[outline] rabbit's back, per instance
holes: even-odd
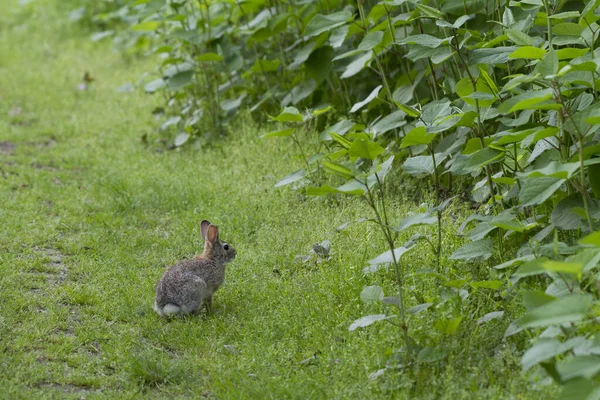
[[[193,313],[200,307],[208,289],[207,284],[202,275],[204,260],[185,260],[168,269],[158,283],[156,289],[156,305],[161,309],[168,305],[178,306],[185,313]]]

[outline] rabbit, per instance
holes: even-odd
[[[228,244],[220,241],[218,227],[205,220],[200,223],[201,235],[205,242],[203,253],[190,260],[184,260],[171,267],[163,274],[156,287],[156,298],[153,309],[161,316],[193,314],[199,311],[202,305],[206,306],[208,313],[212,313],[212,297],[224,281],[225,265],[233,260],[236,256],[236,250]]]

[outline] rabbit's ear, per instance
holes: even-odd
[[[207,239],[207,232],[210,225],[210,222],[206,220],[203,220],[200,224],[200,229],[203,240],[206,241]]]
[[[207,241],[214,244],[215,243],[218,241],[218,236],[219,230],[218,232],[218,227],[214,225],[209,225],[208,228],[207,237]]]

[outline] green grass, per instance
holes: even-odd
[[[484,398],[549,398],[555,389],[521,375],[518,348],[524,337],[503,341],[502,334],[519,309],[490,290],[471,291],[469,298],[461,303],[455,293],[427,275],[410,274],[407,280],[409,307],[424,301],[435,301],[437,306],[410,319],[411,334],[422,345],[442,346],[450,355],[442,362],[388,370],[375,380],[368,375],[384,367],[402,343],[399,328],[383,323],[349,333],[349,323],[366,314],[384,312],[377,306],[361,303],[360,292],[365,285],[379,284],[392,296],[395,288],[392,271],[363,276],[362,269],[368,260],[387,249],[374,225],[356,224],[339,233],[334,227],[370,214],[365,204],[353,199],[308,199],[289,189],[275,190],[272,185],[299,163],[296,150],[285,141],[258,140],[262,132],[245,117],[231,126],[230,138],[206,147],[157,152],[155,127],[159,124],[150,112],[160,101],[139,91],[121,94],[114,89],[128,82],[135,83],[154,63],[125,60],[108,42],[91,43],[87,32],[67,23],[65,9],[56,8],[59,1],[41,0],[20,8],[13,0],[0,17],[0,318],[0,398],[188,398]],[[202,250],[197,224],[203,217],[219,225],[223,237],[238,249],[238,258],[227,267],[226,283],[215,296],[214,315],[164,320],[152,311],[155,284],[167,267]],[[453,278],[493,279],[489,266],[503,257],[497,254],[490,264],[470,266],[444,262],[444,270]],[[298,263],[294,256],[309,253],[312,244],[328,239],[332,241],[332,259],[319,265]],[[445,215],[445,257],[462,243],[452,234],[464,212],[456,205]],[[458,310],[465,316],[457,334],[443,338],[435,333],[434,322]],[[406,258],[410,273],[428,268],[434,263],[428,248],[421,246]],[[388,199],[395,221],[418,207],[396,193]],[[475,321],[486,312],[506,309],[505,319],[478,326]],[[86,70],[96,79],[87,92],[76,89]],[[150,146],[140,139],[147,133]]]

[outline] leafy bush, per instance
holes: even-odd
[[[301,168],[282,179],[276,186],[292,184],[307,195],[346,195],[363,197],[373,209],[373,221],[380,225],[388,251],[370,261],[365,274],[391,264],[395,270],[398,294],[386,297],[379,286],[367,286],[360,297],[386,306],[386,313],[369,315],[352,323],[351,330],[383,320],[399,325],[406,344],[396,364],[407,365],[407,361],[434,362],[446,357],[442,347],[421,347],[410,335],[410,316],[432,306],[430,301],[406,310],[403,255],[424,241],[437,258],[433,273],[463,301],[469,290],[513,291],[520,288],[526,311],[507,330],[506,337],[528,329],[538,336],[522,357],[524,371],[538,364],[557,382],[564,385],[563,397],[595,393],[600,366],[600,338],[597,334],[597,268],[600,260],[599,201],[600,196],[598,74],[599,0],[563,2],[534,0],[504,2],[451,0],[429,2],[398,0],[350,3],[341,1],[318,2],[311,0],[285,2],[245,1],[136,1],[126,9],[134,22],[130,28],[155,44],[151,52],[161,55],[160,76],[144,86],[148,93],[163,93],[170,112],[161,129],[177,133],[173,144],[178,147],[193,138],[212,139],[241,107],[249,107],[258,119],[267,113],[279,126],[266,137],[287,137],[295,142],[303,158]],[[391,221],[386,211],[385,192],[388,173],[399,168],[435,190],[435,204],[399,222]],[[470,200],[482,205],[459,229],[471,241],[448,257],[443,254],[442,216],[456,185],[471,184]],[[496,250],[503,262],[487,272],[488,280],[450,279],[443,275],[447,263],[470,263],[489,259]],[[422,225],[435,225],[436,237],[418,235],[400,247],[396,242],[398,233]],[[462,320],[460,310],[439,320],[435,327],[441,335],[455,334]],[[491,310],[479,323],[502,317],[503,310]],[[395,322],[394,308],[400,313],[400,323]]]

